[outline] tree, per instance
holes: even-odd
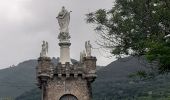
[[[87,17],[86,21],[88,23],[96,25],[95,30],[99,36],[99,40],[97,40],[97,43],[102,47],[106,49],[109,49],[113,55],[117,57],[121,57],[125,55],[140,56],[144,56],[150,61],[158,61],[158,71],[162,73],[170,71],[170,44],[169,42],[165,40],[165,36],[167,36],[170,32],[170,1],[168,0],[115,0],[114,6],[109,10],[101,9],[98,10],[94,12],[92,12],[86,15]]]

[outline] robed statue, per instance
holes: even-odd
[[[86,56],[89,57],[91,56],[91,52],[92,46],[90,43],[90,41],[86,41],[85,44]]]
[[[40,55],[40,57],[47,57],[48,49],[48,42],[44,41],[43,40],[42,49]]]
[[[68,28],[70,21],[70,12],[72,11],[68,12],[65,8],[64,5],[56,18],[58,19],[58,23],[60,28],[60,33],[58,37],[60,40],[64,40],[65,39],[66,40],[70,38],[69,33],[69,26]]]
[[[83,62],[83,58],[86,57],[86,54],[84,49],[81,53],[80,51],[80,62]]]

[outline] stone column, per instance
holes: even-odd
[[[59,62],[62,64],[66,64],[64,63],[69,62],[71,65],[70,54],[70,48],[69,48],[71,44],[72,43],[64,42],[63,43],[59,43],[60,49],[60,57]]]

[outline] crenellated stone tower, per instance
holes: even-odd
[[[96,57],[92,57],[91,54],[91,45],[88,43],[86,43],[86,54],[84,53],[80,55],[81,61],[73,64],[72,63],[70,59],[70,50],[69,48],[71,44],[69,39],[71,38],[69,34],[68,27],[70,19],[70,12],[69,12],[63,7],[57,18],[60,28],[60,32],[58,37],[59,41],[60,51],[60,58],[59,63],[55,67],[52,62],[50,58],[46,56],[48,49],[48,45],[43,43],[42,48],[41,54],[42,54],[38,60],[37,73],[38,86],[39,86],[42,91],[42,100],[92,100],[92,94],[91,83],[95,80],[96,76]]]

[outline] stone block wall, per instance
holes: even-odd
[[[45,94],[47,95],[44,98],[44,100],[60,100],[61,97],[66,94],[70,94],[75,96],[79,100],[91,100],[91,96],[90,92],[91,93],[89,88],[87,80],[80,77],[76,78],[72,77],[68,78],[56,78],[58,77],[54,78],[53,80],[49,80],[48,85],[47,83]]]
[[[96,58],[94,57],[85,57],[83,63],[79,63],[73,64],[73,65],[68,62],[67,62],[64,64],[58,63],[58,64],[55,68],[51,62],[51,59],[47,57],[43,58],[39,58],[38,60],[37,73],[37,79],[39,84],[38,84],[39,86],[42,90],[43,96],[42,94],[43,100],[60,100],[60,98],[64,95],[71,95],[75,96],[78,100],[92,100],[92,96],[91,83],[95,80],[96,76]]]

